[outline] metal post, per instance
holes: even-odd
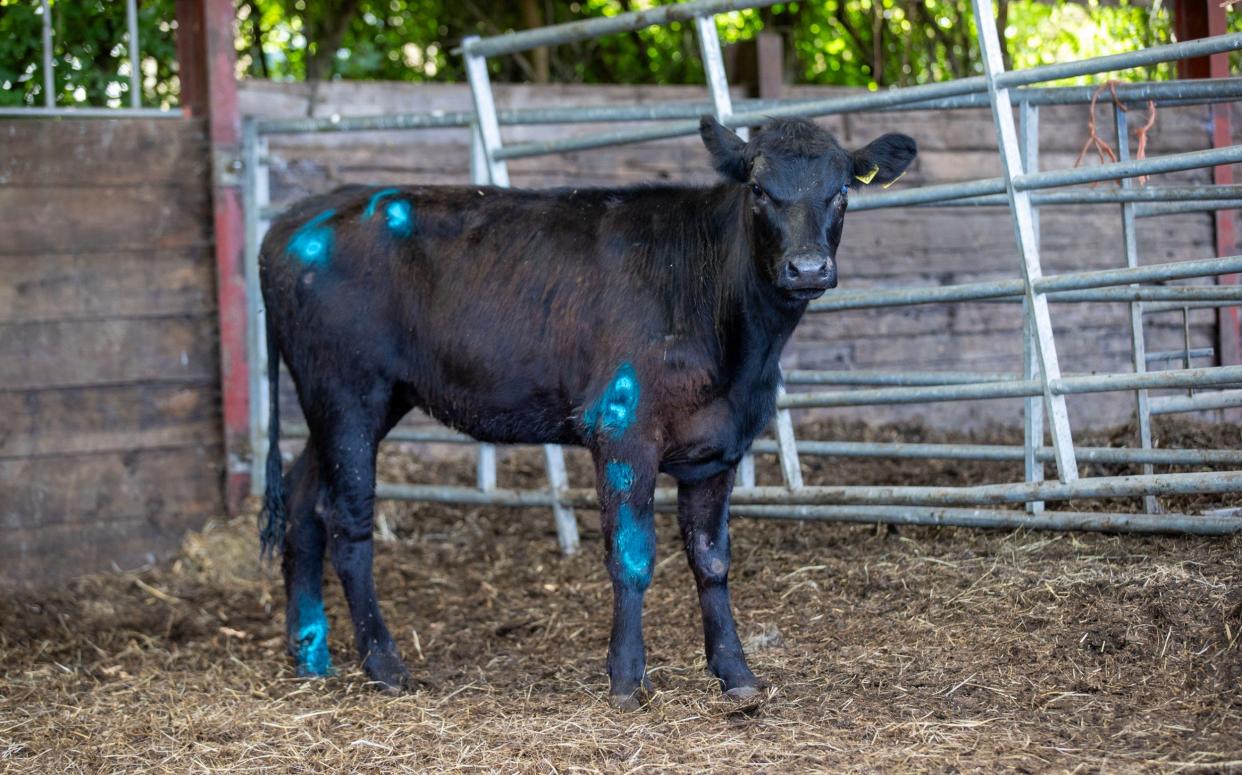
[[[1037,454],[1043,443],[1044,433],[1044,396],[1024,398],[1024,479],[1028,482],[1039,482],[1044,480],[1044,466]],[[1020,133],[1020,149],[1025,168],[1029,171],[1039,171],[1039,107],[1023,100],[1019,107]],[[1024,379],[1034,379],[1039,377],[1039,359],[1031,303],[1024,296],[1023,303],[1023,363]],[[1032,212],[1033,231],[1036,245],[1040,244],[1040,213],[1037,209]],[[1036,514],[1044,510],[1044,501],[1031,501],[1026,504],[1027,513]]]
[[[1143,322],[1143,305],[1141,300],[1129,303],[1133,364],[1136,374],[1147,371],[1147,360]],[[1138,267],[1137,238],[1135,220],[1135,205],[1131,203],[1121,203],[1123,245],[1127,267],[1134,268]],[[1141,448],[1148,449],[1152,448],[1151,415],[1147,390],[1136,390],[1136,413]],[[1114,104],[1113,112],[1118,146],[1118,160],[1124,162],[1130,159],[1127,113],[1118,104]],[[1158,500],[1154,495],[1144,495],[1143,500],[1145,512],[1151,514],[1159,513],[1160,507]],[[1122,190],[1129,190],[1134,188],[1132,178],[1122,178]],[[1141,473],[1150,475],[1155,471],[1151,464],[1143,464]],[[1191,368],[1187,359],[1186,368]]]
[[[802,488],[803,482],[791,414],[789,408],[778,408],[775,420],[777,436],[779,462],[781,468],[783,480],[787,488],[794,490]],[[780,401],[785,398],[786,394],[782,377],[782,383],[778,388],[778,407]]]
[[[249,412],[251,460],[250,471],[250,494],[256,496],[264,493],[266,464],[268,449],[264,433],[270,414],[267,368],[268,357],[265,332],[265,313],[260,295],[258,259],[260,240],[259,228],[260,206],[258,194],[259,139],[253,119],[246,119],[242,126],[244,246],[244,270],[247,289],[247,328],[250,400]]]
[[[753,452],[747,452],[742,458],[738,467],[738,477],[739,485],[744,488],[750,488],[755,486],[755,465]]]
[[[131,107],[137,108],[141,106],[141,87],[137,8],[136,0],[127,0],[128,51],[130,62],[130,97]]]
[[[1041,374],[1057,460],[1058,478],[1065,483],[1076,481],[1078,474],[1065,399],[1051,391],[1050,384],[1061,376],[1048,304],[1045,295],[1036,291],[1034,285],[1043,275],[1032,220],[1033,208],[1028,191],[1015,188],[1014,181],[1025,174],[1021,161],[1009,90],[997,85],[996,76],[1005,73],[991,0],[972,0],[985,66],[986,78],[997,134],[1006,190],[1010,200],[1023,272],[1026,295],[1030,303],[1040,360]]]
[[[717,120],[724,124],[734,112],[714,16],[701,16],[694,19],[707,82],[713,105],[713,111]],[[748,131],[746,127],[739,127],[735,130],[742,140],[748,139]]]
[[[568,478],[562,447],[548,444],[543,447],[553,501],[552,506],[559,544],[563,554],[568,555],[575,554],[579,547],[579,533],[573,508],[564,504],[560,496],[569,486]]]
[[[47,108],[54,108],[56,101],[54,77],[53,32],[49,0],[41,0],[42,14],[42,57],[44,88],[44,103]]]
[[[467,75],[475,108],[479,132],[481,136],[489,180],[492,185],[505,187],[509,185],[507,163],[496,158],[495,153],[502,145],[492,90],[487,69],[487,63],[484,57],[467,53],[464,57]],[[463,39],[463,45],[478,39],[477,35]]]
[[[470,124],[470,182],[477,185],[487,185],[490,181],[490,174],[487,163],[487,157],[478,123]],[[480,443],[477,447],[476,474],[477,487],[484,493],[496,489],[496,448],[494,444]]]

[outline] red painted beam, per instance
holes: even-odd
[[[234,18],[233,0],[177,0],[178,50],[184,109],[191,115],[207,118],[212,162],[212,201],[218,305],[223,428],[226,459],[226,504],[231,514],[237,512],[249,491],[248,442],[249,403],[246,328],[247,324],[243,253],[243,225],[239,171],[241,128],[235,77]]]

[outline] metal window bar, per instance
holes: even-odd
[[[744,462],[734,512],[741,516],[987,526],[1023,526],[1036,529],[1093,529],[1220,533],[1242,530],[1242,519],[1177,515],[1084,514],[1058,511],[1037,513],[942,507],[946,504],[1028,503],[1069,498],[1192,492],[1237,492],[1242,490],[1242,473],[1157,474],[962,488],[753,487],[753,461]],[[257,121],[257,134],[477,125],[495,129],[493,143],[480,131],[478,161],[493,171],[507,159],[676,136],[696,132],[696,121],[506,147],[499,142],[499,125],[654,120],[720,113],[718,102],[496,111],[486,79],[485,57],[607,32],[607,23],[646,25],[638,16],[567,30],[561,27],[462,43],[468,66],[475,57],[476,83],[487,88],[483,104],[476,94],[476,113]],[[1084,169],[1036,172],[1034,163],[1006,165],[1006,178],[894,191],[853,200],[852,210],[900,206],[984,206],[1004,204],[1024,192],[1032,222],[1040,205],[1130,203],[1135,217],[1234,207],[1242,190],[1239,186],[1172,186],[1104,191],[1085,189],[1045,192],[1049,188],[1242,161],[1242,147],[1237,146]],[[812,305],[812,312],[962,301],[989,302],[1041,298],[1048,302],[1143,302],[1141,314],[1237,304],[1242,297],[1233,288],[1135,285],[1238,271],[1242,258],[1233,257],[945,287],[840,291]],[[1092,59],[1005,73],[995,66],[989,76],[849,97],[768,103],[747,101],[724,122],[737,126],[762,122],[769,115],[827,115],[846,112],[994,107],[998,91],[1020,106],[1088,103],[1093,87],[1031,87],[1038,82],[1242,48],[1242,33]],[[788,384],[900,385],[914,388],[782,395],[780,408],[994,397],[1060,396],[1093,391],[1242,385],[1240,367],[1040,378],[1027,361],[1022,376],[949,373],[890,375],[831,372],[789,372]],[[974,445],[880,445],[864,442],[791,441],[795,454],[1050,461],[1058,452],[1028,434],[1022,447]],[[536,507],[593,505],[591,490],[522,491],[380,484],[379,497]],[[1238,453],[1228,450],[1071,448],[1085,462],[1133,465],[1239,465]],[[1236,99],[1242,79],[1214,81],[1125,84],[1118,89],[1122,99],[1155,99],[1161,104],[1201,104]],[[1242,405],[1242,390],[1229,389],[1186,396],[1158,396],[1150,399],[1151,414]],[[708,14],[708,9],[758,7],[768,3],[697,2],[664,7],[662,22]],[[395,429],[390,440],[474,443],[459,433]],[[782,442],[760,438],[752,451],[762,454],[781,454]],[[670,506],[671,491],[658,492],[662,509]],[[1167,357],[1168,353],[1150,353],[1141,362]]]

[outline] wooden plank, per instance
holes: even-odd
[[[223,513],[220,445],[202,444],[196,446],[78,455],[38,457],[15,460],[0,460],[0,524],[6,532],[18,529],[41,530],[52,525],[85,525],[107,522],[113,518],[144,517],[156,528],[185,514],[204,515]]]
[[[214,273],[210,251],[205,245],[177,250],[25,255],[0,255],[0,323],[131,316],[166,316],[180,313],[203,314],[214,311]]]
[[[217,385],[210,383],[194,385],[130,385],[49,390],[0,392],[0,416],[8,418],[0,431],[0,459],[65,454],[215,444],[220,443],[220,423]]]
[[[131,119],[65,120],[19,119],[0,122],[0,142],[7,151],[0,156],[0,186],[19,187],[69,186],[80,187],[136,185],[179,185],[194,182],[205,186],[209,169],[205,122],[195,119]]]
[[[152,521],[148,516],[117,518],[83,524],[68,524],[4,530],[5,541],[0,541],[0,588],[11,586],[36,587],[94,572],[114,570],[135,570],[170,558],[176,554],[186,531],[199,528],[215,513],[177,512]]]
[[[0,389],[30,390],[47,387],[72,387],[124,382],[210,382],[218,378],[215,334],[216,322],[210,314],[180,317],[123,319],[0,325]]]
[[[0,254],[22,254],[180,249],[210,244],[210,197],[208,189],[198,181],[182,186],[111,186],[88,188],[57,186],[32,188],[0,187]]]

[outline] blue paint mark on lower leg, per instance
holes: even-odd
[[[605,477],[611,489],[615,492],[625,494],[633,487],[635,476],[632,466],[622,461],[610,460],[605,464]]]
[[[332,228],[323,224],[335,214],[335,210],[329,209],[306,223],[293,234],[286,249],[306,264],[315,265],[325,264],[330,255],[334,238]]]
[[[294,647],[297,666],[299,675],[310,676],[326,676],[332,673],[331,657],[328,648],[328,624],[324,610],[322,600],[302,600],[297,606],[297,621],[294,633],[295,640]]]
[[[622,504],[618,510],[617,525],[614,534],[614,554],[621,573],[621,579],[627,586],[639,590],[646,590],[651,582],[654,564],[655,548],[653,531],[649,526],[641,525],[633,508],[628,504]]]
[[[625,362],[618,369],[615,375],[594,405],[584,413],[583,418],[588,431],[603,433],[613,439],[619,439],[636,420],[640,394],[640,387],[636,372],[631,363]]]

